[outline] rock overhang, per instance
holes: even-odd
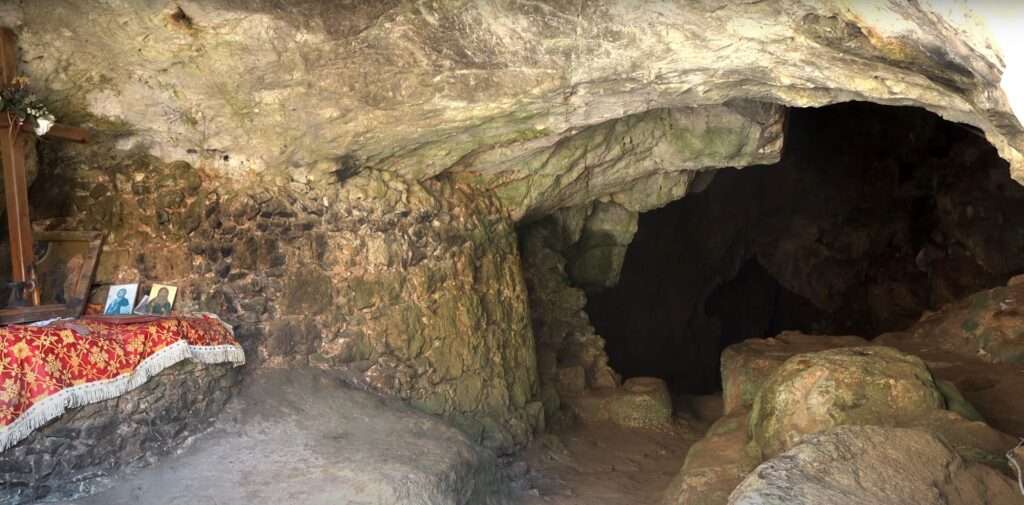
[[[675,115],[684,127],[701,115],[714,118],[741,102],[805,107],[855,100],[923,107],[951,120],[977,126],[1010,164],[1014,179],[1024,180],[1024,129],[1013,112],[1014,81],[1013,8],[950,2],[889,2],[857,0],[830,3],[790,0],[767,2],[669,2],[639,5],[627,0],[592,2],[505,2],[478,0],[429,5],[402,1],[363,3],[302,2],[285,8],[266,2],[199,1],[145,2],[131,7],[96,1],[39,0],[2,10],[0,18],[20,31],[24,64],[34,83],[64,116],[84,118],[117,148],[137,147],[166,160],[184,159],[228,179],[247,180],[254,174],[327,173],[346,155],[365,166],[421,180],[446,172],[466,174],[483,189],[498,189],[514,218],[528,218],[604,198],[642,211],[683,195],[695,169],[769,162],[781,143],[780,120],[782,106],[752,122],[768,133],[747,157],[701,158],[702,151],[651,149],[614,153],[625,124],[634,129]],[[749,132],[749,122],[734,124],[726,136]],[[641,176],[622,169],[646,165]]]

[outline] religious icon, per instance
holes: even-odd
[[[166,315],[170,314],[177,291],[177,287],[168,285],[158,284],[154,284],[150,291],[149,295],[141,302],[136,310],[139,313],[157,315]]]
[[[110,286],[104,311],[104,315],[131,315],[139,284],[121,284]]]

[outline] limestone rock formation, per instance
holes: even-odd
[[[1007,450],[1017,445],[1019,439],[997,430],[982,421],[971,420],[952,410],[939,410],[921,418],[909,427],[926,431],[941,438],[966,461],[984,464],[1007,474],[1010,470],[1005,455]]]
[[[172,461],[123,476],[100,493],[74,500],[75,505],[132,505],[140,503],[167,504],[183,503],[237,505],[303,502],[312,504],[371,503],[402,505],[497,505],[501,503],[496,457],[441,420],[416,411],[398,401],[346,387],[337,371],[302,369],[262,370],[245,383],[213,430],[199,438]]]
[[[655,375],[667,378],[674,389],[707,392],[717,389],[719,342],[726,345],[750,338],[772,337],[785,329],[800,328],[809,333],[871,336],[912,326],[925,310],[935,310],[977,291],[993,287],[1024,268],[1024,234],[1008,231],[1024,214],[1024,188],[1010,180],[1006,165],[983,139],[926,111],[855,103],[821,109],[793,110],[788,113],[785,156],[775,165],[702,172],[715,175],[707,187],[663,208],[641,214],[617,286],[587,293],[587,313],[614,357],[616,370],[627,375]]]
[[[855,100],[919,106],[980,129],[1024,182],[1024,132],[1000,83],[1010,47],[966,15],[970,7],[942,8],[929,2],[681,1],[655,3],[638,10],[632,0],[592,2],[463,0],[451,2],[271,2],[259,0],[197,0],[134,2],[37,0],[0,4],[0,21],[19,30],[22,67],[60,119],[95,129],[93,146],[44,146],[33,204],[42,227],[104,230],[110,234],[97,277],[100,283],[161,280],[182,286],[181,309],[214,310],[236,327],[254,368],[314,367],[344,370],[351,381],[403,399],[454,422],[478,441],[501,452],[521,447],[559,408],[559,390],[622,390],[583,308],[587,297],[570,280],[596,289],[613,282],[637,215],[699,189],[707,180],[705,169],[769,163],[780,157],[786,105],[813,106]],[[521,269],[515,224],[523,225],[525,269]]]
[[[604,349],[604,340],[596,333],[584,309],[587,297],[582,289],[572,286],[566,268],[565,250],[581,238],[587,214],[570,210],[531,225],[521,230],[522,265],[528,293],[537,352],[537,369],[541,386],[541,396],[546,414],[553,420],[560,410],[560,395],[578,395],[587,390],[617,388],[621,379],[610,367]]]
[[[673,413],[672,399],[664,380],[648,377],[636,377],[626,380],[620,388],[596,390],[574,396],[567,396],[562,399],[573,413],[575,418],[585,423],[597,423],[608,422],[629,428],[666,429],[672,425]]]
[[[744,166],[776,162],[780,154],[785,113],[781,107],[753,102],[738,101],[719,106],[656,109],[608,121],[581,129],[571,136],[548,145],[538,141],[521,146],[499,147],[465,157],[452,169],[495,192],[517,218],[542,216],[558,209],[586,205],[596,197],[634,213],[656,208],[684,196],[701,170],[732,166]],[[617,217],[609,211],[599,214],[590,224],[601,229],[601,219],[614,225]],[[629,226],[617,225],[619,230],[629,230]]]
[[[1014,482],[990,468],[965,462],[945,443],[935,436],[918,430],[869,426],[844,426],[815,436],[757,467],[730,496],[728,505],[861,505],[942,503],[952,505],[1006,505],[1020,503],[1021,497]]]
[[[603,153],[631,147],[602,141],[584,150],[567,148],[636,123],[661,122],[677,113],[660,109],[712,106],[748,99],[803,107],[853,100],[924,107],[952,120],[977,126],[1011,163],[1015,178],[1024,179],[1023,128],[1014,115],[1000,80],[1015,49],[999,24],[1019,13],[1011,8],[925,2],[813,2],[798,0],[763,2],[671,2],[638,9],[633,1],[613,0],[597,3],[464,1],[429,5],[407,1],[339,3],[310,2],[287,6],[264,2],[206,1],[152,2],[131,7],[102,1],[37,0],[4,7],[0,19],[20,30],[28,75],[43,88],[62,117],[87,119],[123,146],[137,145],[166,160],[198,161],[220,175],[242,178],[252,171],[332,171],[345,156],[420,180],[451,169],[510,189],[507,200],[520,216],[534,209],[552,209],[606,196],[623,200],[657,200],[688,179],[679,169],[701,163],[699,154],[626,181],[613,181],[616,162],[580,172],[579,155],[607,161],[631,158]],[[709,130],[704,147],[729,154],[746,144],[770,157],[778,144],[769,134],[763,142],[745,143],[753,129]],[[583,173],[611,182],[589,189],[575,178]],[[543,170],[523,173],[517,160],[530,160]],[[655,164],[664,159],[653,152],[639,156]],[[640,149],[663,149],[658,142],[640,142]],[[709,108],[695,113],[709,117],[721,115]],[[606,122],[637,114],[620,125]]]
[[[766,458],[771,458],[795,445],[805,436],[847,424],[866,425],[906,426],[946,406],[930,372],[920,359],[887,347],[873,346],[836,349],[798,355],[786,361],[766,382],[755,399],[749,425],[751,439]]]
[[[261,187],[220,185],[205,171],[183,162],[163,163],[137,150],[122,154],[96,144],[64,150],[44,152],[55,162],[49,176],[61,183],[42,186],[33,194],[41,224],[51,228],[104,230],[108,235],[95,280],[99,284],[158,280],[180,286],[177,309],[214,311],[234,326],[249,359],[249,368],[309,366],[349,370],[353,381],[409,401],[426,411],[451,419],[488,446],[505,451],[524,445],[543,422],[536,373],[536,359],[514,229],[495,201],[472,194],[471,189],[451,181],[431,181],[421,184],[385,172],[366,171],[342,184],[318,184],[313,180]],[[95,161],[84,168],[68,160],[76,157]]]
[[[750,339],[728,347],[722,351],[721,362],[721,371],[723,388],[724,414],[728,415],[737,410],[750,408],[762,387],[784,362],[795,355],[843,347],[855,347],[868,345],[868,341],[860,337],[850,336],[809,335],[798,332],[784,332],[775,337],[766,339]]]
[[[637,230],[637,213],[624,208],[617,204],[596,202],[584,223],[579,240],[567,251],[568,273],[573,284],[586,289],[595,290],[612,286],[617,284],[627,248]]]
[[[1021,323],[1024,316],[1024,282],[1010,281],[1008,286],[979,292],[940,311],[924,316],[920,322],[907,331],[883,335],[878,338],[878,342],[893,345],[912,345],[916,343],[925,343],[969,358],[992,362],[1024,363],[1024,328]]]

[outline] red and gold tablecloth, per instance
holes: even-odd
[[[214,316],[204,315],[182,317],[89,318],[70,321],[61,321],[42,327],[15,325],[0,327],[0,451],[9,448],[36,429],[62,414],[67,409],[115,397],[137,387],[162,370],[185,359],[193,359],[205,363],[224,363],[245,364],[244,353],[234,337],[230,327]]]

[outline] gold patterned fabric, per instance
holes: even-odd
[[[155,317],[119,319],[109,318],[85,319],[43,327],[15,325],[0,328],[0,451],[14,443],[10,438],[23,438],[29,432],[70,407],[113,397],[141,384],[151,375],[183,359],[191,358],[208,363],[227,362],[244,363],[244,355],[230,328],[214,316],[200,315],[188,317]],[[15,428],[18,433],[4,433]],[[28,414],[33,419],[20,419]]]

